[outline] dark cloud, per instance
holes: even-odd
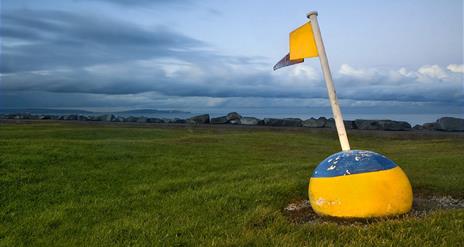
[[[40,105],[52,106],[65,100],[68,107],[76,106],[136,105],[144,102],[175,105],[174,101],[208,103],[209,97],[213,103],[232,98],[243,100],[248,98],[257,104],[268,105],[273,99],[288,100],[298,105],[303,99],[325,99],[327,95],[320,70],[302,65],[271,72],[272,65],[260,58],[252,57],[224,56],[216,53],[206,43],[175,32],[165,27],[159,27],[148,30],[132,23],[106,17],[60,11],[15,10],[1,12],[0,34],[2,38],[0,60],[0,91],[3,105]],[[461,68],[457,65],[447,70],[437,66],[423,66],[416,71],[392,70],[356,69],[345,64],[335,76],[339,98],[352,101],[403,102],[432,102],[451,105],[464,105]],[[152,101],[148,97],[163,98],[164,102]],[[239,103],[235,100],[228,105]]]
[[[0,34],[3,39],[0,69],[1,74],[21,71],[49,69],[56,67],[68,67],[82,66],[100,63],[107,63],[154,57],[184,56],[192,49],[204,46],[202,42],[171,31],[167,28],[159,27],[152,30],[147,30],[133,24],[100,16],[96,16],[57,11],[42,11],[19,10],[15,11],[2,13],[2,24],[0,28]]]
[[[188,5],[192,4],[192,0],[79,0],[77,1],[100,2],[105,2],[113,4],[117,4],[125,6],[138,6],[143,5],[141,6],[154,5]]]

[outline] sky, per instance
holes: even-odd
[[[382,0],[375,1],[295,0],[291,1],[261,0],[84,0],[1,0],[0,12],[0,108],[63,108],[109,110],[150,108],[195,111],[213,109],[278,109],[330,109],[318,59],[307,59],[305,63],[273,71],[272,66],[288,53],[288,33],[306,22],[306,13],[313,9],[319,12],[319,22],[341,106],[346,112],[360,110],[369,113],[395,112],[416,113],[464,113],[463,0]]]

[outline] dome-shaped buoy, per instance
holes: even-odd
[[[388,158],[375,152],[358,150],[345,151],[334,154],[322,161],[314,171],[309,183],[309,195],[311,206],[317,214],[336,217],[356,218],[379,217],[403,214],[411,210],[413,199],[412,189],[409,181],[406,175],[401,168]]]

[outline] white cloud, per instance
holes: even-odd
[[[447,69],[452,72],[457,73],[464,73],[464,64],[451,64],[447,66]]]
[[[425,76],[426,77],[433,79],[440,79],[440,80],[444,79],[448,77],[447,73],[441,67],[437,65],[426,65],[424,66],[423,66],[418,69],[419,77],[421,78]]]
[[[357,69],[347,64],[342,64],[339,71],[338,72],[342,75],[351,77],[362,80],[369,80],[374,78],[376,74],[376,71],[371,69]]]

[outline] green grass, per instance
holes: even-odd
[[[314,167],[327,156],[339,150],[335,132],[326,131],[298,131],[275,129],[265,130],[226,128],[168,128],[115,125],[81,125],[65,123],[38,123],[34,124],[0,124],[0,246],[7,246],[185,246],[209,245],[228,246],[407,246],[457,246],[464,243],[464,209],[438,210],[421,217],[406,217],[375,221],[371,224],[345,225],[334,222],[295,224],[286,217],[283,209],[289,202],[307,197],[308,180]],[[464,198],[464,140],[462,136],[434,135],[418,138],[406,138],[403,133],[380,135],[351,132],[350,138],[353,148],[370,150],[383,153],[400,165],[409,176],[415,191]]]

